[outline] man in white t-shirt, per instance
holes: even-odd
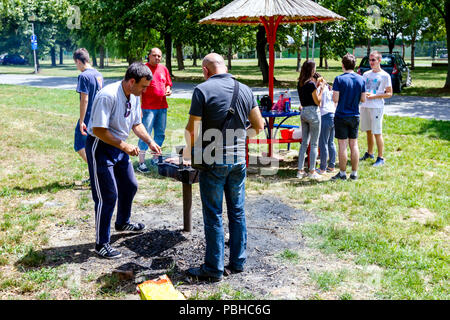
[[[374,159],[374,140],[376,141],[378,156],[373,166],[382,166],[385,162],[383,157],[384,143],[382,135],[382,125],[384,110],[384,98],[392,98],[392,83],[390,75],[381,68],[382,55],[377,51],[375,51],[370,54],[369,59],[370,65],[372,70],[365,72],[363,76],[365,83],[367,97],[366,102],[361,104],[360,109],[360,125],[361,131],[367,131],[367,142],[368,148],[364,155],[360,160]]]

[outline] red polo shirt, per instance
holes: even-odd
[[[172,83],[169,72],[167,68],[161,64],[157,64],[156,66],[152,66],[148,63],[145,64],[149,67],[153,74],[153,78],[149,86],[146,90],[142,95],[142,109],[161,109],[168,108],[168,106],[165,94],[166,88],[168,86],[172,87]]]

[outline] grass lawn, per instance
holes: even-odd
[[[442,89],[445,83],[447,71],[447,67],[429,67],[417,66],[412,72],[413,86],[406,88],[402,91],[401,95],[414,96],[431,96],[450,97],[450,91]],[[258,68],[256,59],[250,60],[233,60],[231,73],[235,75],[237,79],[251,86],[263,87],[261,73]],[[275,77],[277,81],[275,87],[295,89],[299,74],[296,70],[296,59],[277,59],[275,65]],[[177,70],[176,60],[172,60],[174,77],[174,81],[203,82],[203,77],[202,72],[200,67],[192,67],[192,60],[185,61],[185,70],[181,71]],[[48,76],[63,76],[76,77],[79,73],[72,62],[66,61],[67,64],[51,67],[49,61],[42,61],[40,74]],[[328,82],[332,83],[335,77],[342,73],[341,62],[334,60],[329,60],[329,69],[318,68],[318,72],[321,73]],[[121,78],[125,73],[128,64],[123,62],[114,64],[100,70],[105,78]],[[34,72],[33,66],[0,66],[0,74],[30,74]],[[358,58],[357,66],[361,60]],[[200,59],[197,65],[201,65]]]
[[[375,266],[379,271],[376,278],[365,274],[339,273],[311,273],[310,280],[318,283],[318,298],[323,290],[332,290],[346,279],[361,283],[376,282],[376,297],[382,299],[449,299],[449,251],[450,219],[448,207],[450,192],[450,122],[385,116],[384,126],[386,167],[374,168],[367,162],[361,164],[357,181],[330,182],[327,177],[318,182],[296,180],[295,163],[281,167],[275,175],[269,176],[249,173],[246,190],[248,194],[280,197],[288,205],[311,212],[318,218],[317,222],[305,224],[296,232],[307,239],[308,247],[320,249],[324,254],[351,255],[358,266]],[[74,191],[75,183],[87,177],[87,167],[73,151],[73,133],[78,111],[78,95],[73,91],[0,85],[0,135],[3,141],[0,164],[0,298],[15,298],[50,299],[65,290],[65,299],[110,298],[101,291],[95,274],[81,281],[84,287],[68,289],[67,270],[62,267],[39,267],[40,257],[32,254],[50,243],[49,230],[53,226],[62,224],[74,227],[93,217],[93,206],[88,198],[89,190]],[[137,200],[138,205],[160,205],[180,199],[181,187],[178,182],[151,176],[146,179],[148,195],[145,200]],[[186,123],[190,100],[170,99],[166,149],[183,143],[183,129]],[[293,249],[279,255],[289,263],[295,263],[302,255],[302,249]],[[55,202],[64,201],[64,206],[48,206],[31,200],[44,197]],[[361,153],[366,149],[365,134],[359,140]],[[132,134],[130,141],[136,144],[137,138]],[[351,295],[347,294],[341,298],[351,299]]]

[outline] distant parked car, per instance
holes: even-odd
[[[28,61],[21,56],[17,54],[8,54],[4,56],[2,63],[4,65],[10,64],[17,65],[23,65],[28,64]]]
[[[399,52],[395,52],[391,54],[389,53],[381,53],[382,55],[381,68],[389,74],[391,75],[393,90],[394,93],[400,93],[403,87],[408,87],[412,85],[412,80],[409,67],[405,62]],[[358,74],[363,75],[366,71],[371,70],[368,55],[362,59],[362,60],[358,69]]]

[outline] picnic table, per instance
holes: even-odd
[[[261,113],[266,123],[265,130],[266,139],[262,138],[246,139],[246,158],[247,168],[249,163],[248,146],[250,144],[268,144],[268,155],[270,158],[273,154],[273,144],[278,143],[286,143],[288,144],[297,142],[301,143],[302,139],[295,139],[291,138],[285,139],[278,139],[276,138],[279,128],[289,128],[287,129],[300,128],[296,125],[288,125],[284,124],[289,118],[294,117],[300,116],[302,112],[298,111],[292,110],[288,112],[284,111],[275,111],[262,111]],[[300,124],[300,117],[299,119],[298,119]]]

